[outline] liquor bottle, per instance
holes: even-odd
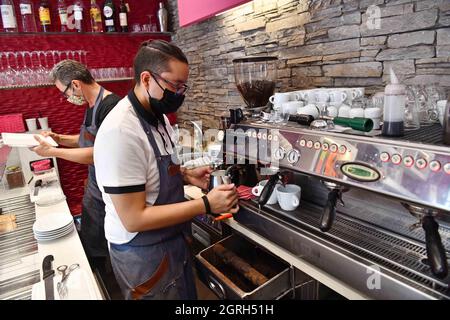
[[[81,0],[76,0],[78,1],[75,1],[73,9],[74,13],[75,24],[75,28],[77,32],[84,32],[83,17],[83,5]]]
[[[112,0],[106,0],[104,5],[103,12],[105,19],[106,32],[114,32],[116,31],[114,23],[114,5]]]
[[[67,6],[65,2],[65,0],[58,0],[58,13],[60,21],[61,28],[60,31],[63,32],[67,32],[68,30],[68,19]]]
[[[1,16],[3,25],[3,30],[6,32],[18,32],[17,21],[15,13],[14,5],[13,0],[1,0],[0,5]]]
[[[161,32],[167,32],[168,17],[168,13],[167,10],[162,2],[160,2],[159,5],[159,9],[157,13],[160,29]]]
[[[98,5],[96,4],[96,0],[91,0],[90,14],[91,30],[93,32],[103,32],[102,18],[100,9]]]
[[[33,3],[31,0],[21,0],[19,4],[22,21],[22,28],[23,32],[37,32],[37,28],[35,18],[34,16]]]
[[[40,1],[39,10],[39,18],[43,33],[44,32],[50,32],[51,23],[50,8],[48,0],[42,0]]]
[[[124,2],[124,0],[120,0],[120,4],[119,17],[120,22],[121,32],[128,32],[128,22],[127,11],[128,13],[127,7]]]

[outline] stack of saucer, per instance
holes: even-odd
[[[35,238],[40,242],[43,241],[49,241],[57,239],[65,236],[71,233],[74,229],[73,224],[73,219],[71,215],[66,213],[60,213],[56,212],[54,213],[50,213],[37,219],[33,226],[33,230]]]

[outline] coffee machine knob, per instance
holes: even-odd
[[[280,160],[284,159],[284,158],[286,154],[286,150],[285,152],[284,148],[280,147],[279,148],[275,150],[274,155],[275,160]]]
[[[293,165],[297,163],[299,161],[300,157],[300,152],[298,150],[294,149],[290,150],[287,156],[287,159],[289,163]]]

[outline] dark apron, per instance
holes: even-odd
[[[82,212],[81,233],[80,235],[83,246],[89,258],[108,257],[108,252],[107,243],[104,232],[105,205],[103,201],[101,192],[97,184],[94,164],[88,165],[88,178],[82,202]],[[79,146],[83,148],[88,147],[93,147],[95,139],[98,129],[96,125],[96,116],[97,110],[103,98],[104,88],[101,88],[93,109],[91,124],[86,126],[87,111],[80,131],[79,142]]]
[[[192,262],[189,249],[183,234],[191,224],[187,222],[173,226],[139,233],[129,242],[121,245],[110,243],[110,253],[113,269],[119,284],[126,299],[196,299],[196,291],[192,268]],[[183,202],[184,198],[183,179],[179,170],[174,170],[175,166],[171,160],[171,155],[161,155],[150,126],[140,115],[136,112],[150,144],[155,154],[159,175],[160,187],[155,206]]]

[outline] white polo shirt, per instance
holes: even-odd
[[[108,115],[103,122],[97,134],[94,149],[94,161],[96,169],[96,179],[104,201],[106,214],[105,219],[105,236],[108,241],[115,244],[123,244],[132,240],[138,234],[128,232],[123,225],[111,200],[110,194],[120,194],[143,191],[146,193],[146,202],[148,206],[153,205],[158,197],[159,189],[159,173],[154,151],[150,144],[129,98],[125,96]],[[171,140],[174,141],[174,132],[167,118],[164,116],[166,131],[161,121],[147,111],[139,104],[139,113],[145,117],[146,121],[152,124],[151,128],[157,144],[162,155],[172,154],[173,150]],[[133,103],[140,103],[132,92]]]

